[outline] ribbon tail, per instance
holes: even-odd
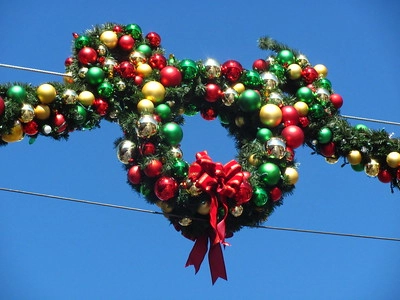
[[[196,241],[190,253],[187,261],[185,267],[187,267],[191,265],[193,265],[195,269],[195,275],[198,272],[206,254],[208,249],[208,237],[207,235],[203,235],[196,239]]]
[[[210,271],[212,279],[212,284],[214,285],[217,279],[220,278],[227,280],[227,275],[224,260],[222,251],[220,243],[218,243],[210,246],[209,255],[209,261]]]

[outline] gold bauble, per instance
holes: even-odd
[[[245,125],[245,120],[243,116],[237,116],[235,119],[235,124],[237,127],[241,127]]]
[[[23,104],[23,105],[21,109],[21,114],[19,120],[24,123],[27,123],[33,120],[35,116],[34,109],[31,104]]]
[[[243,211],[243,207],[240,205],[238,206],[234,206],[236,207],[231,208],[230,212],[234,217],[238,217],[242,215]]]
[[[357,165],[361,163],[362,159],[362,155],[360,151],[356,150],[351,150],[347,156],[347,158],[348,162],[352,165]]]
[[[326,157],[325,160],[328,164],[336,164],[338,162],[339,158],[334,156],[330,157]]]
[[[375,177],[379,174],[380,164],[376,160],[372,159],[371,158],[370,162],[369,162],[364,166],[364,170],[367,175],[371,177]]]
[[[259,115],[260,116],[260,120],[263,124],[268,126],[269,127],[275,127],[277,126],[281,123],[282,119],[282,112],[280,108],[277,105],[269,103],[261,107]]]
[[[40,120],[45,120],[49,118],[50,116],[51,111],[48,105],[42,104],[38,104],[34,109],[35,117]]]
[[[116,47],[118,42],[118,38],[117,34],[113,31],[104,31],[100,36],[100,41],[106,46],[110,49],[112,49]]]
[[[182,226],[186,227],[188,226],[192,223],[192,219],[188,218],[189,217],[185,217],[178,221],[178,223]]]
[[[41,84],[37,89],[37,95],[41,103],[46,104],[53,102],[56,96],[56,89],[50,84]]]
[[[139,113],[143,114],[147,113],[148,114],[152,114],[154,111],[154,105],[152,101],[147,99],[143,99],[138,102],[137,107]]]
[[[396,168],[400,166],[400,153],[396,152],[392,152],[388,154],[386,158],[386,161],[389,167],[394,168]]]
[[[150,65],[146,63],[144,63],[139,65],[138,65],[136,69],[137,74],[142,77],[145,78],[151,75],[152,71],[152,69]]]
[[[287,67],[288,75],[289,79],[295,80],[300,78],[301,77],[302,69],[300,65],[296,64],[292,64]]]
[[[173,211],[173,207],[166,201],[162,201],[158,200],[156,203],[156,204],[163,212],[163,213],[167,214],[172,212]]]
[[[245,91],[246,88],[245,87],[242,83],[239,83],[235,84],[232,88],[239,94],[240,94]]]
[[[284,175],[287,180],[287,183],[291,185],[293,185],[297,183],[299,176],[299,175],[296,169],[291,167],[287,167],[285,170],[285,171]]]
[[[19,121],[15,121],[14,123],[14,127],[11,130],[10,134],[6,134],[1,136],[1,137],[3,141],[8,143],[21,141],[23,138],[24,134],[22,126],[20,122]]]
[[[255,154],[253,154],[249,156],[248,161],[252,166],[259,166],[261,164],[261,160],[257,158],[257,155]]]
[[[154,81],[149,81],[143,86],[142,91],[142,92],[147,100],[148,99],[156,103],[163,101],[165,96],[166,91],[164,87],[160,82]]]
[[[129,57],[129,61],[135,65],[136,66],[140,65],[141,64],[146,63],[147,60],[145,55],[142,53],[138,51],[134,51],[130,53]]]
[[[65,84],[70,84],[74,83],[74,78],[73,80],[72,72],[68,72],[64,75],[66,76],[63,76],[63,80]]]
[[[307,116],[308,114],[309,109],[308,105],[305,102],[301,101],[297,101],[293,106],[296,110],[298,112],[299,116]]]
[[[208,215],[210,211],[210,203],[207,201],[202,201],[199,206],[197,210],[198,213],[202,215]]]
[[[89,106],[93,104],[95,100],[95,98],[94,94],[89,91],[82,91],[78,96],[78,100],[81,104],[85,106]]]
[[[324,78],[327,76],[328,72],[328,70],[326,66],[322,64],[318,64],[313,67],[316,70],[319,75],[319,77]]]

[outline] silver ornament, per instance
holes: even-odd
[[[117,156],[118,160],[124,164],[128,164],[132,162],[136,151],[136,146],[132,141],[126,140],[124,140],[120,142],[117,147]]]
[[[62,98],[65,104],[73,104],[77,102],[78,97],[77,93],[73,90],[72,89],[68,89],[64,91],[62,95]]]
[[[186,227],[188,226],[192,223],[192,219],[191,219],[187,217],[183,218],[177,222],[182,226]]]
[[[319,99],[321,102],[326,103],[328,102],[330,98],[330,94],[329,91],[323,88],[318,88],[315,93],[318,100]]]
[[[234,217],[238,217],[242,215],[243,211],[243,207],[240,205],[238,206],[236,206],[231,209],[230,212]]]
[[[210,58],[204,62],[204,74],[207,79],[214,79],[220,77],[221,73],[221,67],[219,63],[215,60]]]
[[[270,72],[264,72],[260,74],[261,78],[265,83],[267,89],[270,90],[277,88],[278,84],[279,86],[279,81],[278,77],[274,74]]]
[[[97,51],[99,56],[105,56],[107,53],[107,47],[104,45],[99,45]]]
[[[232,88],[227,88],[223,93],[222,101],[225,106],[230,106],[236,101],[238,97],[238,93]]]
[[[78,72],[78,76],[83,79],[84,78],[86,77],[86,73],[88,72],[88,68],[87,67],[83,67],[79,69]]]
[[[136,66],[138,65],[146,62],[146,58],[144,54],[140,52],[136,51],[134,51],[130,53],[129,58],[130,62],[134,64]]]
[[[148,138],[156,134],[158,130],[158,125],[157,121],[153,118],[153,116],[146,114],[141,117],[138,121],[137,127],[136,129],[137,131],[137,135],[142,138]]]
[[[116,83],[116,88],[117,86],[118,91],[124,91],[126,88],[126,83],[123,81],[121,80]]]
[[[21,112],[21,114],[19,120],[24,123],[27,123],[33,120],[35,116],[34,109],[32,105],[28,104],[23,104],[23,105],[20,112]]]
[[[308,59],[305,55],[301,54],[299,55],[298,55],[296,59],[296,63],[302,67],[303,68],[309,65],[309,63]]]
[[[267,155],[271,158],[281,159],[285,156],[286,152],[286,146],[285,142],[281,139],[280,138],[272,137],[271,139],[266,142],[266,149]]]

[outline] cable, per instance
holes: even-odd
[[[400,126],[400,124],[399,122],[395,122],[383,120],[372,119],[368,118],[358,117],[355,116],[341,115],[343,117],[349,119],[359,120],[373,122],[385,124],[392,125]]]
[[[161,215],[164,215],[172,217],[182,218],[182,216],[175,215],[171,214],[166,214],[159,212],[155,211],[124,206],[111,204],[78,199],[66,197],[26,191],[0,187],[0,191],[15,193],[46,198],[75,202],[85,204],[121,209],[132,211]],[[335,236],[348,237],[370,239],[378,240],[393,241],[400,242],[400,238],[384,237],[379,236],[361,235],[356,234],[344,233],[322,231],[302,229],[292,228],[277,227],[271,226],[257,225],[259,226],[249,226],[247,227],[255,228],[295,232]],[[201,218],[195,220],[207,221],[205,219],[199,219]]]
[[[0,67],[3,67],[8,68],[21,70],[35,72],[47,74],[60,76],[67,77],[71,77],[71,75],[63,73],[56,72],[44,70],[32,68],[25,67],[13,65],[5,64],[0,63]]]

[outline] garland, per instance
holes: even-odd
[[[330,163],[336,163],[341,158],[356,171],[364,171],[368,176],[375,177],[394,188],[400,188],[400,141],[390,137],[387,132],[370,130],[364,125],[351,126],[338,112],[344,101],[333,89],[324,65],[311,65],[304,55],[267,37],[259,39],[259,48],[273,52],[267,59],[256,59],[249,71],[237,61],[229,60],[221,64],[215,60],[196,61],[189,59],[178,60],[172,55],[166,57],[161,46],[161,37],[155,31],[145,35],[137,24],[124,25],[108,23],[87,31],[81,35],[74,33],[72,56],[65,60],[66,74],[63,83],[51,82],[36,87],[22,83],[9,83],[0,85],[0,145],[18,141],[28,135],[30,145],[39,135],[57,139],[67,139],[71,131],[95,129],[102,119],[119,123],[125,135],[115,142],[118,158],[127,171],[127,182],[150,203],[158,205],[179,232],[196,242],[187,262],[198,271],[204,257],[208,251],[213,284],[219,277],[227,279],[220,245],[228,245],[225,239],[245,226],[254,226],[263,223],[277,206],[281,205],[285,196],[292,193],[298,178],[294,149],[306,144]],[[185,161],[179,146],[183,136],[184,115],[191,116],[198,113],[206,120],[218,119],[235,141],[238,152],[237,159],[224,164],[213,161],[206,151],[197,152],[194,163]]]

